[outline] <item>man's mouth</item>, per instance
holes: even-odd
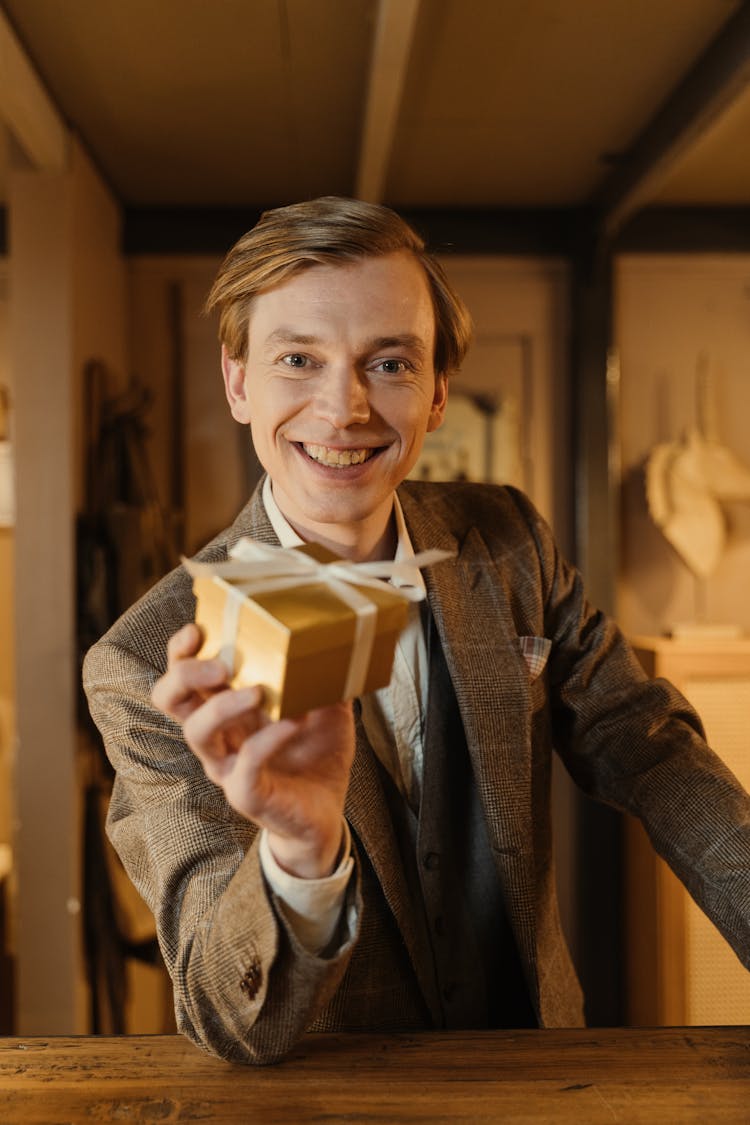
[[[361,464],[368,460],[378,452],[377,448],[347,449],[334,449],[324,445],[301,443],[301,447],[308,456],[317,462],[330,467],[346,467]]]

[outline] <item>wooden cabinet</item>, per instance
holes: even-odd
[[[734,952],[661,859],[656,856],[640,824],[627,817],[625,849],[628,993],[625,1004],[630,1025],[718,1025],[750,1023],[750,973],[741,965]],[[702,717],[710,744],[746,788],[750,791],[750,639],[696,640],[641,637],[634,640],[637,656],[649,675],[666,677],[679,688]]]

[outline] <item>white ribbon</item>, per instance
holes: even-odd
[[[355,698],[363,691],[376,631],[377,608],[374,602],[356,589],[354,585],[388,590],[414,603],[425,598],[423,586],[413,584],[419,580],[419,568],[453,557],[450,551],[431,549],[399,561],[352,562],[343,560],[321,563],[301,551],[271,546],[246,537],[240,540],[229,552],[229,558],[226,562],[204,563],[183,558],[183,563],[192,577],[209,577],[219,582],[229,594],[225,608],[219,656],[233,675],[237,632],[241,604],[247,598],[318,582],[323,583],[355,612],[355,634],[343,699]],[[394,588],[382,580],[392,578],[408,584]]]

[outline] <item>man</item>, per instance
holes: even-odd
[[[192,1040],[225,1057],[261,1063],[282,1057],[305,1030],[581,1024],[581,994],[562,935],[555,896],[549,798],[552,745],[585,791],[641,817],[655,844],[750,966],[750,798],[703,741],[699,720],[671,685],[646,679],[615,626],[586,603],[577,574],[560,557],[547,527],[520,493],[496,486],[407,482],[426,435],[443,421],[450,372],[459,366],[470,336],[467,312],[417,235],[393,212],[374,205],[328,198],[270,212],[227,255],[208,300],[219,312],[225,390],[234,419],[247,426],[267,475],[235,523],[197,557],[220,561],[243,534],[283,547],[313,540],[352,560],[404,558],[428,546],[447,549],[456,557],[425,571],[426,610],[414,612],[398,648],[390,689],[274,723],[264,719],[260,689],[229,690],[222,662],[200,660],[190,579],[180,567],[143,598],[89,654],[84,674],[90,702],[117,773],[109,816],[110,837],[154,915],[163,953],[173,979],[178,1025]]]

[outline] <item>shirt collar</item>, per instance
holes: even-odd
[[[262,498],[269,520],[283,548],[300,546],[304,541],[291,526],[282,513],[273,495],[271,479],[267,474],[263,485]],[[415,553],[409,536],[398,495],[394,493],[394,510],[397,534],[397,546],[395,554],[395,561],[400,561],[414,557]],[[415,581],[407,583],[396,576],[391,580],[394,586],[413,585],[424,590],[426,589],[422,575],[415,567]]]

